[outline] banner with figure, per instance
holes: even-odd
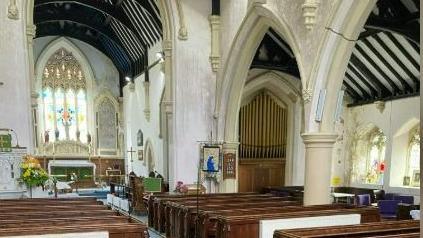
[[[202,148],[202,170],[206,172],[219,172],[221,167],[220,164],[220,146],[208,145],[204,145]]]

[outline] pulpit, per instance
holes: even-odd
[[[8,152],[0,152],[0,198],[11,198],[22,197],[25,192],[26,192],[23,185],[22,187],[18,180],[19,180],[21,173],[20,166],[22,162],[22,158],[27,152],[26,148],[13,148]]]

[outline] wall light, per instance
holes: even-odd
[[[131,78],[128,76],[126,76],[125,79],[128,83],[129,82],[131,81]]]

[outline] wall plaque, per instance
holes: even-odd
[[[234,153],[226,153],[224,154],[223,171],[223,179],[235,179],[236,177],[236,154]]]

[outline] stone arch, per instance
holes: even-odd
[[[319,48],[319,54],[316,59],[312,72],[309,79],[306,84],[307,89],[312,93],[312,99],[310,103],[305,124],[305,132],[319,132],[329,133],[334,130],[335,118],[335,114],[337,103],[338,93],[342,86],[343,78],[355,43],[368,17],[376,2],[376,0],[357,1],[349,0],[347,1],[337,1],[336,5],[333,7],[331,16],[328,22],[324,39]],[[322,121],[320,124],[314,121],[314,113],[317,107],[319,95],[321,89],[326,89],[326,97]]]
[[[249,78],[248,82],[245,84],[241,101],[241,105],[257,94],[260,90],[265,90],[278,101],[286,106],[288,110],[288,140],[286,160],[285,171],[285,184],[288,185],[297,184],[303,181],[295,177],[302,173],[300,171],[295,171],[302,168],[304,162],[302,157],[298,156],[298,149],[294,147],[301,144],[300,132],[303,119],[302,114],[301,91],[300,92],[301,85],[300,80],[297,78],[285,73],[273,71],[268,71],[253,78]],[[293,158],[296,158],[295,162]]]
[[[293,35],[292,30],[284,20],[262,5],[263,4],[256,3],[250,6],[248,10],[247,15],[242,23],[232,44],[227,62],[226,62],[221,75],[220,84],[218,89],[215,115],[218,119],[218,138],[228,142],[237,142],[236,127],[237,129],[238,114],[243,88],[249,69],[252,60],[261,40],[270,27],[276,31],[281,36],[283,36],[287,43],[292,49],[298,64],[300,75],[302,75],[303,69],[299,48],[296,40]]]
[[[148,172],[148,173],[154,171],[155,171],[156,161],[154,150],[152,143],[150,139],[148,139],[145,144],[145,157],[146,165]]]

